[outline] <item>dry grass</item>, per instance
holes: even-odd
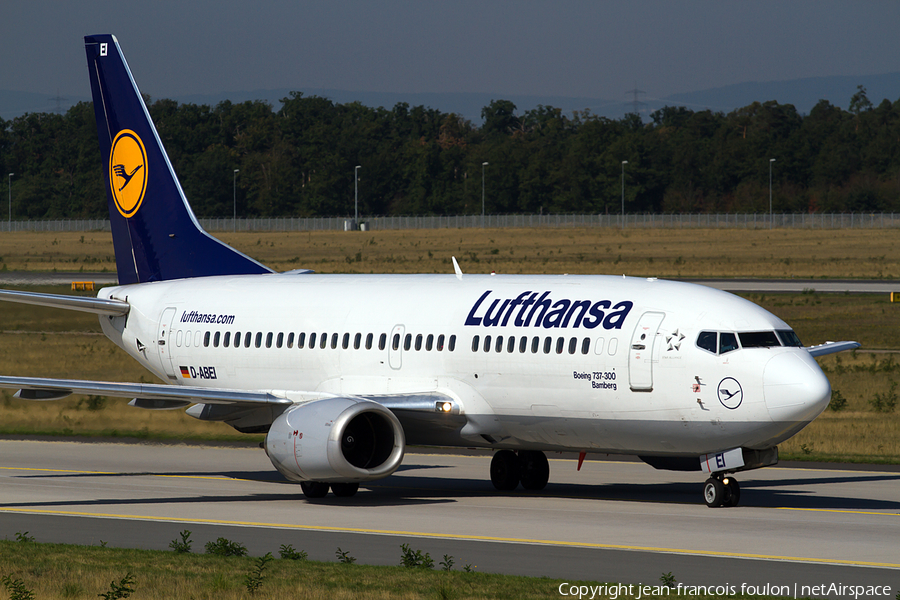
[[[244,578],[254,567],[255,559],[141,550],[131,550],[26,542],[0,541],[0,573],[21,581],[41,599],[95,598],[109,591],[111,582],[119,582],[130,572],[134,577],[132,599],[199,600],[235,600],[252,597],[276,600],[301,598],[311,600],[345,600],[362,598],[378,600],[410,600],[424,598],[451,598],[455,600],[500,599],[541,599],[558,597],[560,584],[601,586],[600,582],[503,575],[462,571],[460,558],[451,572],[425,569],[276,559],[268,563],[263,583],[256,595],[248,594]],[[651,580],[643,583],[651,589],[626,588],[630,593],[599,594],[592,596],[600,600],[615,598],[669,598],[675,594],[656,595],[660,582],[651,574]],[[679,597],[688,600],[712,597],[692,595],[683,590]],[[274,534],[272,553],[277,556],[276,545],[282,542]],[[741,600],[749,597],[738,594],[728,597]],[[763,600],[773,596],[751,596]],[[398,545],[397,564],[402,554]],[[9,597],[0,589],[0,598]]]
[[[324,273],[447,273],[452,272],[451,256],[456,256],[465,272],[532,273],[586,273],[673,277],[878,278],[900,278],[900,229],[859,230],[673,229],[623,230],[591,228],[545,228],[541,229],[450,229],[359,232],[217,233],[218,238],[279,271],[306,267]],[[52,271],[115,271],[111,234],[101,232],[77,233],[45,233],[21,232],[0,236],[0,264],[11,270]]]

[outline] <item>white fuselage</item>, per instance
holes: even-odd
[[[212,277],[104,288],[99,297],[126,300],[132,308],[127,318],[100,317],[105,334],[163,380],[178,385],[273,391],[290,398],[292,391],[361,396],[438,392],[454,398],[468,422],[460,431],[433,439],[407,431],[407,443],[502,447],[657,455],[699,455],[738,447],[766,449],[790,437],[824,410],[830,396],[829,383],[809,353],[801,347],[742,347],[726,352],[700,348],[697,343],[700,332],[768,332],[791,329],[783,321],[758,306],[730,294],[702,286],[667,281],[600,276],[351,275],[277,274]]]

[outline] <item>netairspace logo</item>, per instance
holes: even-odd
[[[847,585],[840,583],[825,583],[814,585],[783,585],[763,584],[759,585],[743,584],[739,586],[730,584],[714,586],[677,584],[670,587],[665,585],[655,586],[636,584],[604,584],[594,585],[572,584],[566,582],[559,585],[558,590],[559,595],[584,600],[606,597],[612,600],[622,597],[632,597],[636,600],[652,597],[705,596],[722,597],[756,595],[781,597],[797,599],[812,596],[828,596],[851,599],[889,597],[893,591],[892,586],[854,585]]]

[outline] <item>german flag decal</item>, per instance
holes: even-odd
[[[186,366],[180,366],[181,373],[183,378],[191,378],[190,372],[188,367]]]

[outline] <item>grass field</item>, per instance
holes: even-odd
[[[843,277],[900,279],[900,232],[892,230],[636,230],[574,229],[504,230],[455,229],[370,232],[255,233],[222,234],[223,240],[278,270],[312,268],[319,272],[452,272],[449,256],[456,255],[466,272],[611,273],[691,277]],[[829,411],[780,449],[786,458],[900,461],[900,411],[877,412],[870,402],[877,397],[895,399],[900,373],[890,354],[870,354],[870,350],[899,350],[900,305],[881,295],[801,293],[746,296],[790,323],[806,345],[847,338],[862,342],[864,351],[820,358],[834,388],[847,402],[840,412]],[[150,382],[154,378],[100,334],[96,316],[4,303],[0,305],[0,374]],[[198,422],[179,411],[140,411],[117,400],[75,397],[55,402],[37,403],[16,400],[3,391],[3,417],[0,434],[119,435],[154,438],[248,439],[222,424]],[[110,238],[108,233],[24,233],[0,236],[0,269],[19,270],[102,271],[115,269]],[[46,292],[71,293],[64,288],[38,288]]]
[[[900,230],[888,229],[869,230],[663,229],[622,230],[610,229],[547,228],[543,229],[453,229],[355,232],[221,233],[218,238],[278,271],[307,268],[323,273],[452,273],[451,256],[455,256],[466,273],[582,273],[669,277],[853,278],[900,279]],[[19,232],[0,236],[0,269],[39,271],[115,271],[114,253],[109,232],[53,233]]]
[[[566,584],[566,592],[571,596],[571,585],[601,586],[600,582],[579,582],[547,578],[511,576],[477,572],[477,565],[467,565],[458,557],[449,557],[454,563],[448,572],[440,563],[449,564],[446,557],[432,557],[434,568],[371,566],[340,562],[322,562],[281,559],[277,539],[273,539],[272,560],[264,565],[256,592],[249,592],[248,579],[259,567],[259,557],[222,557],[214,555],[36,543],[32,541],[0,541],[0,577],[6,577],[42,599],[108,598],[226,600],[256,597],[272,600],[303,598],[310,600],[342,600],[359,598],[393,600],[432,598],[441,600],[494,599],[540,599],[560,597],[560,584]],[[676,596],[675,592],[660,594],[661,581],[648,581],[641,584],[650,588],[638,590],[638,585],[620,588],[613,594],[586,595],[600,600],[610,598],[667,598]],[[131,576],[130,585],[134,595],[114,595],[113,585],[121,585],[126,576]],[[716,597],[694,595],[683,590],[677,596],[686,600]],[[748,597],[738,593],[727,597],[737,600]],[[401,563],[402,551],[398,544],[397,565]],[[344,550],[349,561],[353,548]],[[1,591],[0,598],[13,597]],[[751,596],[763,600],[771,596]],[[193,552],[204,552],[202,546]],[[677,573],[670,573],[676,581]]]

